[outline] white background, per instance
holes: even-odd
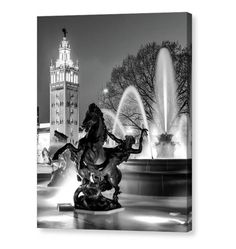
[[[7,248],[132,248],[235,248],[236,206],[235,184],[236,170],[235,132],[236,122],[236,81],[235,77],[236,67],[236,27],[236,9],[232,1],[169,1],[165,0],[143,1],[68,1],[14,1],[1,1],[0,30],[0,95],[1,120],[0,125],[1,142],[0,155],[0,230],[0,248]],[[173,11],[187,11],[193,14],[193,92],[194,136],[193,194],[194,198],[194,231],[186,234],[171,233],[65,230],[50,230],[36,229],[36,79],[36,36],[36,15],[45,15],[119,13],[168,12]]]

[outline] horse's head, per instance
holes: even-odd
[[[95,136],[97,138],[102,138],[102,140],[105,140],[107,135],[106,134],[106,127],[104,121],[103,114],[99,107],[95,104],[94,103],[90,104],[84,120],[82,124],[82,128],[84,128],[86,132],[90,133],[91,137],[92,135]]]
[[[94,104],[90,104],[89,107],[88,112],[87,110],[86,115],[84,119],[82,124],[82,128],[85,129],[86,132],[88,132],[93,126],[99,122],[99,111],[97,110],[101,110],[96,106],[96,104],[92,103]]]

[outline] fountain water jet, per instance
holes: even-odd
[[[188,119],[178,115],[177,96],[177,83],[175,77],[175,72],[171,56],[169,50],[166,48],[161,48],[157,57],[155,69],[154,87],[155,97],[155,103],[153,106],[153,122],[148,123],[142,100],[138,90],[133,86],[127,87],[124,92],[119,103],[116,115],[113,113],[106,112],[114,121],[112,133],[116,134],[118,126],[122,131],[123,135],[128,133],[124,130],[124,126],[121,124],[120,115],[123,107],[131,104],[131,107],[138,106],[143,120],[144,128],[148,128],[148,143],[141,156],[143,158],[153,158],[153,154],[157,158],[185,158],[190,156],[191,152],[186,154],[186,148],[190,142],[189,135],[187,131]],[[125,103],[129,99],[137,101],[130,103]]]
[[[157,111],[158,117],[160,123],[162,128],[162,132],[166,133],[170,132],[171,127],[178,113],[177,107],[176,92],[176,86],[175,73],[171,56],[169,50],[166,48],[162,48],[159,52],[156,63],[156,70],[154,87],[155,91],[156,99],[157,101],[155,110]]]
[[[109,116],[111,119],[112,117],[112,119],[115,124],[116,116],[111,110],[103,108],[103,109],[100,110],[104,113],[102,114]],[[117,125],[120,130],[122,133],[122,134],[124,138],[126,134],[124,126],[122,124],[118,118],[117,123]]]
[[[156,63],[156,67],[155,82],[154,86],[156,98],[156,108],[155,108],[157,115],[157,120],[160,124],[162,134],[158,136],[159,143],[157,145],[158,150],[159,148],[158,156],[166,158],[170,157],[174,157],[175,145],[172,139],[173,135],[174,134],[170,134],[173,125],[176,119],[178,112],[177,107],[176,92],[176,88],[175,71],[173,65],[172,59],[169,50],[166,48],[162,48],[159,52]]]
[[[149,129],[148,123],[145,111],[141,97],[139,93],[135,87],[134,86],[130,86],[126,88],[119,103],[119,104],[115,120],[113,127],[112,133],[115,133],[116,131],[117,124],[120,122],[119,117],[120,114],[123,106],[125,103],[126,99],[130,96],[134,96],[134,97],[136,100],[140,110],[142,116],[144,128]],[[148,133],[148,143],[150,156],[152,159],[152,153],[150,136]]]

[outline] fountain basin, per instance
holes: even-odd
[[[122,179],[120,185],[122,193],[126,194],[130,194],[144,196],[191,196],[192,190],[191,184],[192,182],[192,159],[131,159],[126,162],[121,164],[119,167],[122,172]],[[44,169],[44,172],[38,172],[38,183],[45,181],[49,181],[51,177],[51,172],[49,172]]]
[[[122,180],[120,184],[121,189],[122,193],[149,196],[191,196],[192,188],[191,190],[192,174],[192,159],[131,159],[119,166],[122,172]]]

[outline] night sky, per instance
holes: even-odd
[[[155,42],[160,43],[165,40],[178,41],[181,45],[185,46],[187,41],[187,21],[186,14],[182,13],[176,13],[174,14],[165,14],[111,15],[83,16],[38,17],[38,42],[37,46],[38,50],[37,65],[38,73],[37,78],[38,82],[37,89],[37,104],[39,107],[39,119],[40,123],[49,122],[49,67],[51,58],[55,64],[55,61],[58,57],[58,48],[63,36],[61,29],[64,27],[68,30],[67,38],[71,46],[72,61],[79,60],[80,71],[79,75],[80,91],[80,123],[83,118],[88,105],[93,102],[97,103],[99,94],[103,89],[110,78],[113,67],[121,64],[123,59],[129,54],[136,54],[139,48],[149,42]]]

